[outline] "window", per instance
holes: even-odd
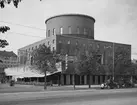
[[[53,40],[53,45],[55,42],[55,40]]]
[[[33,51],[33,46],[32,49]]]
[[[78,26],[77,29],[77,34],[80,34],[80,30]]]
[[[101,58],[101,64],[104,64],[104,57],[102,53]]]
[[[76,45],[78,45],[78,41],[76,41]]]
[[[60,29],[60,33],[62,36],[63,32],[63,27],[61,27]]]
[[[84,29],[84,35],[88,34],[87,33],[87,31],[85,27]]]
[[[104,63],[102,62],[103,60],[102,59],[102,55],[97,55],[97,62],[100,64]]]
[[[54,27],[53,30],[53,35],[56,35],[56,31]]]
[[[55,51],[55,48],[53,46],[53,51]]]
[[[100,47],[98,43],[97,46],[98,49]]]
[[[60,40],[59,43],[62,43]]]
[[[70,41],[68,41],[68,44],[70,44]]]
[[[50,30],[48,30],[48,37],[50,37]]]
[[[35,49],[37,49],[37,46],[35,46]]]
[[[71,26],[69,26],[69,34],[71,34]]]
[[[48,46],[50,42],[48,40]]]

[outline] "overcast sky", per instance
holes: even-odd
[[[0,50],[3,50],[14,51],[16,54],[18,49],[32,43],[40,40],[46,37],[46,29],[45,20],[50,17],[55,15],[67,13],[74,13],[85,14],[94,17],[96,21],[95,24],[95,39],[99,40],[116,42],[120,43],[131,44],[132,46],[132,58],[136,58],[137,60],[137,0],[42,0],[40,3],[40,0],[22,0],[22,1],[17,9],[12,5],[8,5],[3,9],[0,8],[0,26],[3,25],[7,25],[12,29],[5,34],[1,34],[0,37],[4,38],[8,41],[10,45],[5,48]]]

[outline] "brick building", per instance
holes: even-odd
[[[13,67],[17,67],[18,63],[17,56],[14,52],[10,51],[12,52],[4,51],[0,51],[0,81],[2,77],[3,79],[4,73],[4,69]]]
[[[100,57],[100,64],[103,65],[103,69],[105,70],[105,74],[101,75],[96,75],[92,76],[92,84],[98,84],[105,81],[112,73],[109,71],[112,71],[112,67],[114,62],[114,55],[117,50],[124,50],[128,52],[127,57],[128,60],[132,59],[131,58],[131,45],[125,44],[115,43],[104,41],[95,40],[94,37],[94,27],[95,19],[91,17],[86,15],[74,14],[68,14],[64,15],[60,15],[56,16],[50,18],[45,21],[46,27],[46,39],[44,39],[40,41],[24,47],[19,49],[18,52],[19,58],[22,63],[22,60],[20,59],[26,59],[26,61],[30,62],[30,56],[31,58],[30,52],[34,49],[39,47],[39,45],[44,44],[51,47],[51,50],[56,50],[58,54],[60,54],[65,57],[66,53],[68,56],[68,58],[72,58],[68,61],[68,66],[67,71],[69,71],[69,73],[62,72],[62,74],[59,78],[62,84],[72,84],[72,73],[71,73],[74,69],[74,65],[72,61],[74,60],[75,56],[79,53],[85,52],[87,51],[98,50],[98,54]],[[86,75],[81,76],[77,75],[76,78],[76,84],[87,84],[89,79],[87,78],[90,78]],[[62,65],[62,71],[65,71],[65,65]],[[23,54],[27,54],[26,58],[22,57],[25,55]],[[111,64],[111,68],[107,66]]]

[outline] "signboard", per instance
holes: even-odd
[[[61,62],[57,62],[59,63],[56,63],[56,67],[58,71],[62,71],[62,66]]]

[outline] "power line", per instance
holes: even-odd
[[[26,34],[20,33],[10,31],[7,33],[19,34],[20,35],[32,37],[45,38],[47,37],[45,37],[35,36]]]
[[[12,23],[12,22],[0,21],[1,22],[10,24],[14,25],[23,26],[21,27],[26,27],[39,30],[43,31],[47,31],[44,29],[38,28],[36,27],[28,26],[20,24]]]

